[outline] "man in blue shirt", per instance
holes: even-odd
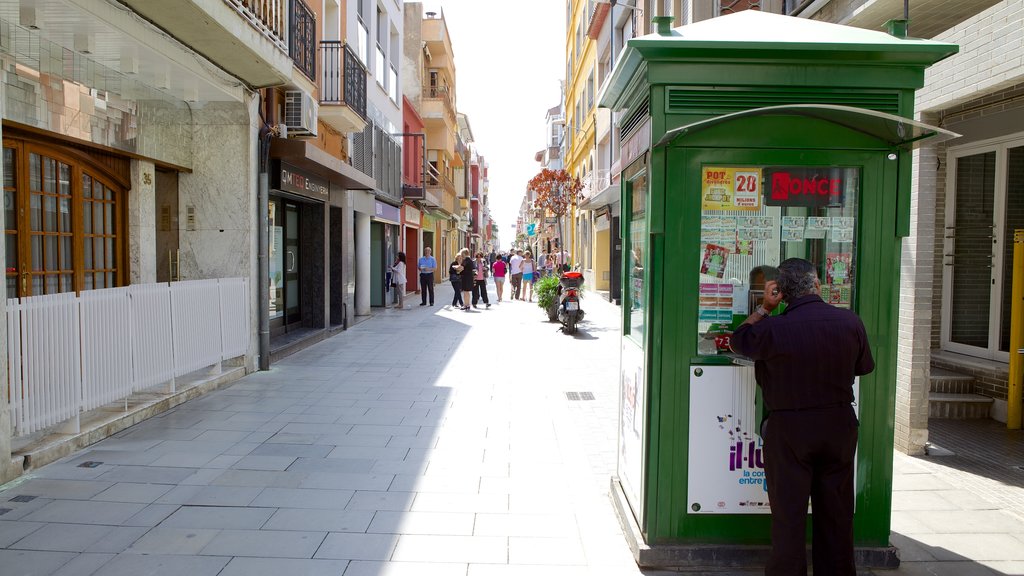
[[[429,246],[424,249],[424,255],[418,259],[419,278],[421,297],[421,306],[426,306],[428,302],[428,293],[429,295],[429,305],[434,306],[434,272],[437,266],[436,260],[432,255],[432,250]]]

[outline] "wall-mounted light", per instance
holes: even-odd
[[[92,54],[95,49],[95,39],[90,35],[86,33],[76,33],[74,36],[74,51],[84,54]]]
[[[42,20],[35,6],[28,4],[22,4],[19,9],[20,21],[21,25],[27,28],[37,30],[42,27]]]

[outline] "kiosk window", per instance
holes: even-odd
[[[646,304],[644,268],[647,249],[646,212],[646,204],[648,188],[648,178],[645,164],[638,161],[636,170],[627,170],[625,176],[631,187],[629,214],[627,264],[627,274],[629,315],[628,336],[642,346],[644,341],[645,323],[644,309]]]
[[[849,308],[854,301],[858,202],[860,191],[860,168],[846,167],[738,166],[703,165],[701,177],[702,210],[700,240],[700,270],[698,328],[698,353],[706,356],[728,351],[728,335],[761,303],[765,281],[774,279],[775,267],[783,260],[793,257],[805,258],[815,264],[821,284],[821,297],[829,304]]]

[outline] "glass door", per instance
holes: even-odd
[[[1024,138],[1003,143],[950,150],[943,251],[942,345],[945,350],[1008,362],[1013,241],[1014,230],[1024,228]]]

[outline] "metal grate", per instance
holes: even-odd
[[[87,468],[95,468],[103,464],[102,462],[96,461],[87,461],[78,465],[78,467]]]
[[[591,392],[586,391],[582,392],[565,392],[567,400],[574,401],[590,401],[595,400],[595,395]]]
[[[1,516],[13,510],[9,508],[0,508],[0,516]]]
[[[11,498],[9,501],[22,503],[29,502],[37,498],[37,496],[25,495],[19,495]]]

